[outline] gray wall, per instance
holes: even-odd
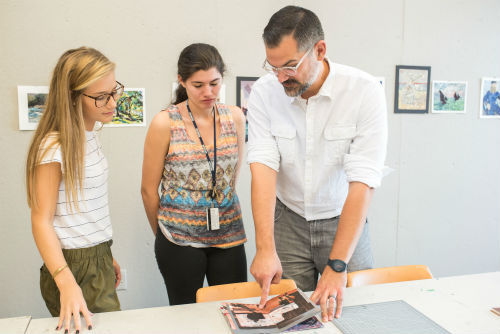
[[[0,317],[28,315],[44,317],[49,315],[40,296],[38,278],[41,261],[31,235],[30,219],[24,192],[24,162],[32,131],[18,131],[17,85],[47,85],[56,60],[66,49],[86,45],[99,49],[118,64],[117,78],[128,86],[146,88],[148,121],[170,101],[170,85],[175,79],[176,61],[180,50],[189,43],[201,41],[216,45],[225,59],[229,70],[225,79],[227,103],[235,104],[235,76],[260,76],[264,52],[260,35],[271,14],[286,4],[292,3],[308,7],[318,14],[324,25],[329,56],[338,62],[358,67],[378,76],[385,76],[389,113],[389,142],[387,162],[395,171],[384,179],[382,187],[377,191],[370,212],[371,229],[376,266],[426,263],[437,277],[500,270],[500,153],[500,119],[487,120],[478,118],[480,76],[500,76],[500,4],[498,0],[408,0],[358,1],[336,0],[299,1],[229,0],[180,1],[54,1],[0,0],[0,96],[3,120],[0,124],[0,291]],[[102,141],[110,166],[110,206],[114,230],[114,255],[128,272],[128,290],[119,292],[123,309],[168,305],[167,295],[154,259],[152,235],[145,216],[139,190],[145,128],[107,128],[102,131]],[[468,84],[467,114],[395,115],[393,111],[395,64],[432,65],[432,80],[467,80]],[[254,235],[250,204],[250,177],[248,166],[244,166],[238,189],[249,239],[247,250],[249,264],[255,252]]]

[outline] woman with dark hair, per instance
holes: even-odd
[[[245,252],[243,244],[246,240],[239,201],[235,191],[235,186],[243,154],[245,119],[240,108],[217,103],[225,66],[216,48],[210,45],[198,43],[190,45],[181,52],[178,62],[178,78],[179,84],[174,103],[153,118],[145,142],[141,193],[146,213],[155,237],[155,252],[158,265],[165,282],[171,305],[195,302],[196,290],[202,286],[206,275],[209,285],[247,281],[247,269]],[[161,182],[161,196],[157,194]]]

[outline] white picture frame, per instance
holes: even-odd
[[[467,89],[468,85],[467,81],[447,81],[433,80],[432,82],[431,113],[448,114],[466,114],[467,96]]]
[[[500,78],[496,77],[483,77],[481,80],[481,88],[479,102],[479,118],[489,119],[492,118],[500,118],[500,94],[498,90],[498,86],[500,83]],[[487,110],[488,106],[484,103],[486,96],[489,92],[490,98],[493,98],[491,102],[495,104],[494,106],[497,111],[493,114],[488,114],[486,110]],[[495,87],[496,93],[491,93],[493,80],[496,84]],[[490,111],[493,106],[490,105]],[[491,96],[493,94],[496,98]]]

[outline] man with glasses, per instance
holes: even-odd
[[[382,169],[386,153],[387,129],[385,96],[380,83],[372,76],[354,68],[335,63],[326,57],[326,45],[320,21],[314,13],[301,7],[287,6],[275,13],[271,18],[263,33],[266,55],[264,67],[270,74],[262,77],[253,85],[248,104],[249,137],[248,158],[252,174],[252,208],[255,225],[257,251],[250,270],[262,288],[261,305],[267,298],[270,283],[278,283],[282,274],[286,278],[292,278],[303,291],[314,291],[310,299],[321,305],[323,321],[327,321],[340,316],[347,276],[345,272],[371,268],[373,264],[366,215],[374,189],[380,185]]]

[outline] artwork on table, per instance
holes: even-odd
[[[500,118],[500,94],[498,91],[498,86],[500,78],[482,77],[480,100],[480,106],[479,110],[480,114],[480,118]]]
[[[47,86],[18,86],[18,101],[19,123],[19,130],[35,130],[42,115],[45,109],[46,101],[48,95],[49,87]]]
[[[226,89],[226,85],[224,84],[222,84],[220,89],[218,99],[217,97],[217,102],[223,104],[225,104],[226,99],[226,95],[225,93]],[[177,87],[178,87],[178,82],[174,82],[172,83],[171,98],[171,102],[173,102],[175,100]]]
[[[467,82],[461,81],[433,81],[432,98],[432,113],[466,113],[466,108]]]
[[[376,78],[380,83],[385,90],[385,77],[376,77]]]
[[[248,100],[253,84],[257,81],[258,77],[236,77],[237,83],[236,88],[237,96],[236,103],[242,110],[246,118],[247,116],[247,110],[248,112],[247,106]],[[249,141],[248,140],[248,121],[246,121],[245,138],[245,142]]]
[[[117,102],[114,116],[112,121],[103,125],[106,127],[115,127],[138,126],[145,126],[146,124],[145,88],[125,88],[124,93]]]
[[[430,75],[431,73],[431,66],[416,66],[396,65],[395,97],[394,110],[395,113],[428,113],[429,105]]]

